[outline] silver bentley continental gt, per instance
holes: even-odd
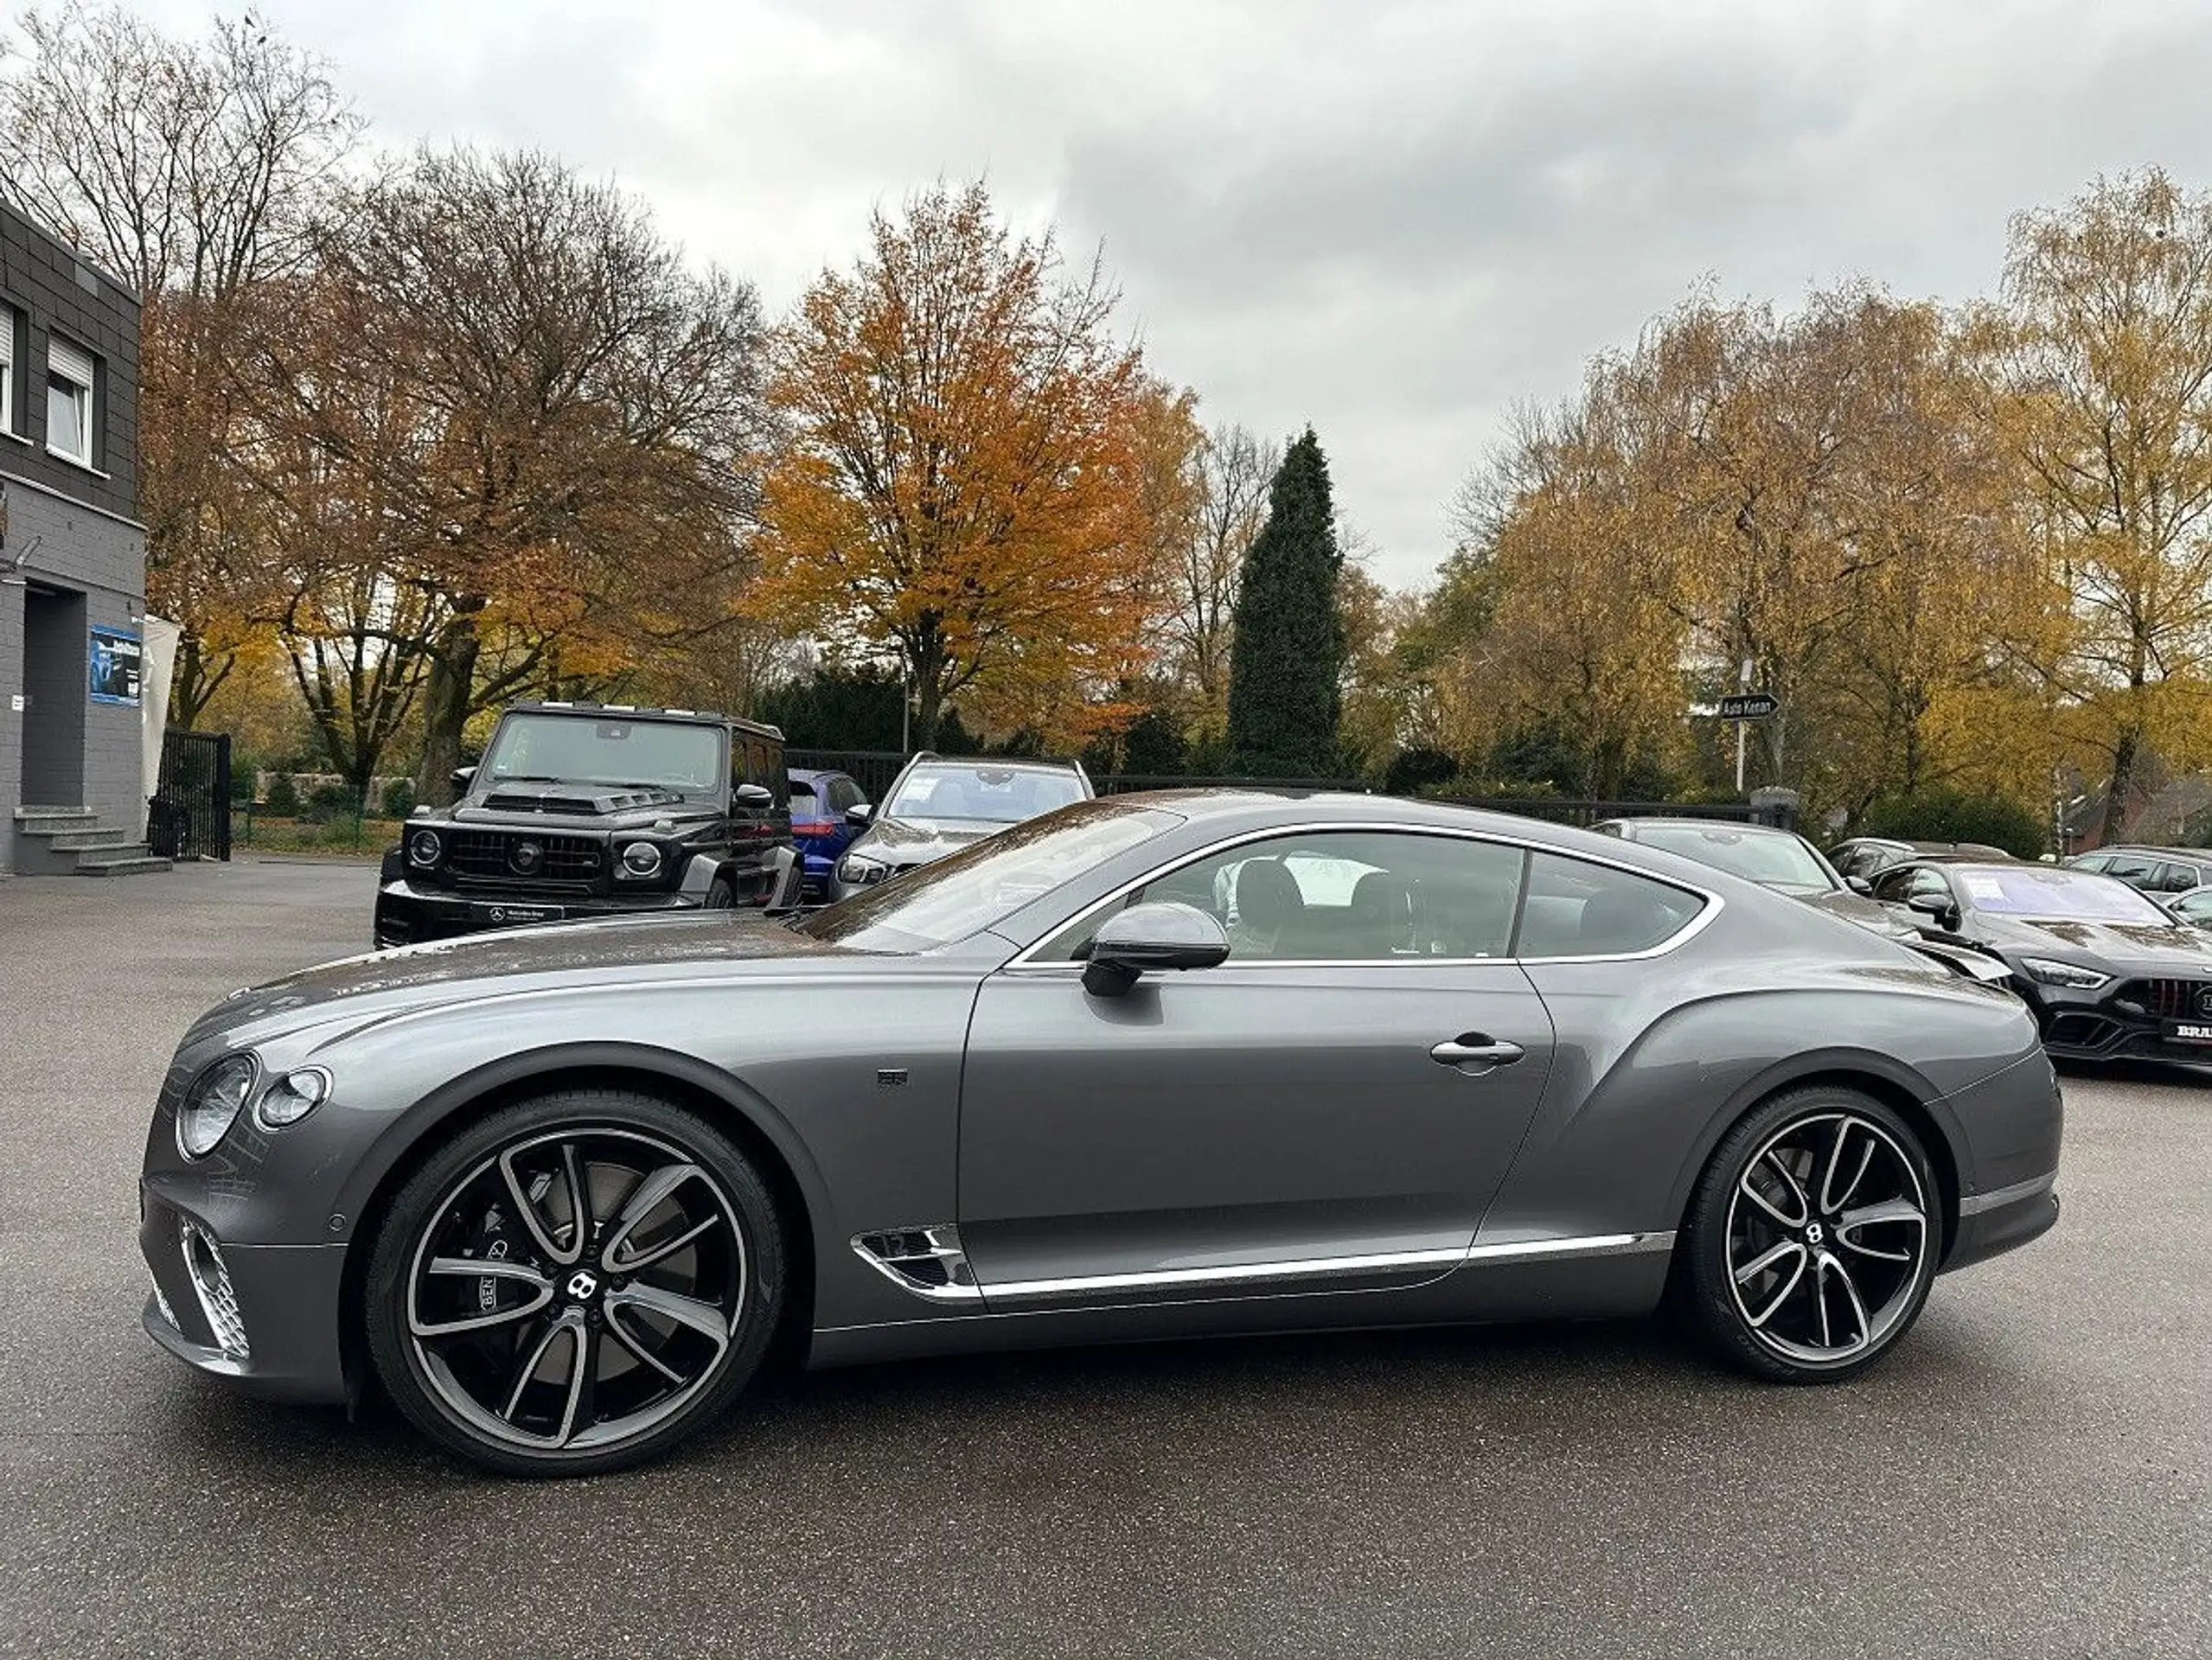
[[[149,1333],[189,1365],[266,1394],[336,1402],[376,1384],[437,1444],[496,1472],[597,1473],[662,1452],[725,1409],[751,1381],[780,1329],[818,1366],[990,1348],[1296,1329],[1681,1312],[1723,1361],[1775,1382],[1840,1381],[1873,1363],[1915,1323],[1934,1276],[2030,1241],[2054,1224],[2062,1107],[2026,1006],[1866,930],[1679,856],[1571,829],[1407,801],[1244,791],[1119,797],[1065,808],[793,924],[727,911],[545,926],[355,958],[233,994],[186,1032],[154,1113],[141,1184]]]

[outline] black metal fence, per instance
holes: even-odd
[[[1450,803],[1587,827],[1608,818],[1662,815],[1693,817],[1795,827],[1787,807],[1743,802],[1691,804],[1586,798],[1520,797],[1461,798],[1445,798]],[[1265,778],[1254,776],[1128,774],[1094,776],[1094,788],[1103,795],[1174,788],[1237,787],[1380,793],[1369,780],[1338,777]],[[901,751],[793,749],[786,750],[787,764],[796,769],[841,771],[854,778],[871,801],[880,801],[911,756]]]
[[[148,842],[151,852],[166,858],[228,860],[231,856],[232,748],[230,736],[171,729],[163,733],[158,785],[149,807]]]

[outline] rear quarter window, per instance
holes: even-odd
[[[1654,949],[1680,935],[1709,903],[1701,896],[1643,875],[1548,852],[1533,852],[1513,954],[1523,958],[1568,958],[1620,955]]]

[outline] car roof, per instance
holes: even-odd
[[[557,714],[618,715],[629,718],[715,725],[735,729],[781,744],[784,741],[781,730],[775,725],[709,711],[562,700],[518,700],[504,706],[502,713],[546,712]]]
[[[1018,769],[1074,773],[1081,771],[1080,763],[1073,760],[1043,757],[947,756],[925,751],[916,754],[909,763],[910,766],[927,764],[993,770]]]
[[[2099,853],[2142,853],[2197,863],[2212,862],[2212,849],[2124,843],[2108,845],[2088,851]]]

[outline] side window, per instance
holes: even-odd
[[[1514,954],[1525,958],[1615,955],[1650,949],[1665,942],[1685,928],[1707,903],[1699,896],[1645,876],[1553,852],[1532,852]]]
[[[1373,961],[1425,958],[1504,957],[1509,946],[1524,860],[1519,847],[1462,838],[1404,832],[1313,832],[1243,844],[1188,863],[1130,893],[1123,903],[1180,901],[1215,916],[1230,938],[1231,962],[1299,961]],[[1084,954],[1103,912],[1094,912],[1066,929],[1039,954],[1046,960],[1074,960]]]
[[[1873,891],[1875,898],[1888,903],[1902,903],[1908,896],[1914,881],[1921,872],[1915,867],[1901,866],[1884,871],[1873,878]]]
[[[2113,857],[2105,866],[2106,873],[2139,888],[2151,885],[2155,865],[2153,861],[2146,858],[2132,855],[2118,855]]]
[[[2100,852],[2093,852],[2080,856],[2069,862],[2075,867],[2095,872],[2105,872],[2111,862],[2111,856]]]
[[[2168,863],[2161,865],[2157,884],[2158,891],[2171,893],[2183,892],[2198,884],[2199,873],[2196,868],[2190,865]]]

